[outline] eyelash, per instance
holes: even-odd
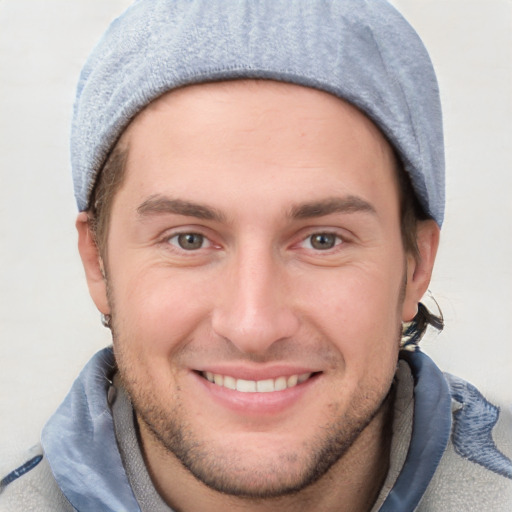
[[[215,247],[214,243],[209,239],[211,238],[200,232],[191,230],[174,233],[169,236],[165,236],[162,241],[166,246],[171,246],[173,250],[184,254],[188,254],[192,255],[198,251]],[[345,238],[334,232],[326,230],[327,231],[319,231],[311,232],[297,243],[292,245],[298,246],[308,251],[329,254],[337,250],[347,242]],[[186,237],[190,236],[200,237],[200,245],[196,247],[184,248],[180,242],[180,237]],[[319,248],[314,246],[314,237],[317,237],[317,242],[322,242],[322,238],[328,242],[332,239],[332,247]]]

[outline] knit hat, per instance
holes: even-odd
[[[184,85],[215,81],[255,78],[274,80],[307,86],[328,92],[356,106],[376,124],[394,147],[411,179],[415,192],[425,212],[441,226],[444,213],[444,154],[441,110],[437,82],[429,56],[419,37],[404,18],[386,0],[138,0],[111,24],[84,66],[79,81],[72,125],[71,154],[75,194],[79,210],[86,210],[98,174],[123,131],[138,112],[163,93]]]

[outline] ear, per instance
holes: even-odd
[[[110,314],[110,308],[108,303],[106,278],[105,277],[103,263],[91,229],[88,216],[86,212],[81,212],[78,216],[76,222],[76,227],[78,234],[78,247],[80,255],[85,272],[90,295],[99,311],[104,314]]]
[[[412,254],[407,254],[407,280],[404,300],[402,310],[402,322],[410,322],[417,314],[419,302],[427,290],[430,282],[435,259],[439,244],[440,234],[439,227],[434,220],[418,221],[417,232],[417,244],[419,252],[419,257],[417,258]]]

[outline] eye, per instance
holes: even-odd
[[[210,244],[207,238],[202,235],[198,233],[181,233],[173,236],[168,239],[169,243],[183,250],[192,251],[204,248],[209,246]]]
[[[307,238],[304,242],[307,248],[317,250],[323,251],[332,249],[343,242],[341,238],[335,234],[331,233],[314,233]]]

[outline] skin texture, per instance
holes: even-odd
[[[411,320],[428,285],[438,243],[438,229],[433,221],[422,222],[417,233],[421,260],[404,253],[400,232],[398,191],[393,152],[377,128],[355,108],[329,94],[298,86],[263,81],[199,85],[168,93],[146,108],[131,124],[119,143],[127,149],[126,179],[114,200],[108,238],[108,263],[100,259],[84,213],[78,217],[79,246],[92,296],[99,310],[113,316],[114,347],[121,377],[132,399],[137,414],[145,458],[155,485],[166,501],[178,510],[311,510],[369,510],[387,471],[389,440],[387,434],[389,394],[397,363],[401,322]],[[278,393],[239,393],[208,382],[200,375],[205,371],[253,380],[310,372],[314,376],[298,386]]]

